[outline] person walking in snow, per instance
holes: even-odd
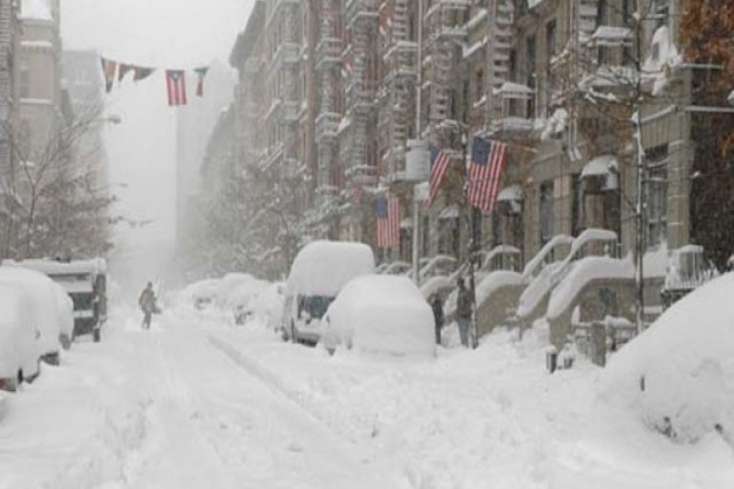
[[[469,345],[469,334],[471,326],[473,311],[473,299],[470,290],[467,289],[463,278],[461,276],[457,281],[458,289],[457,306],[456,313],[461,342],[463,346],[468,347]]]
[[[147,286],[142,292],[139,299],[139,305],[144,315],[143,321],[142,325],[144,329],[150,329],[152,319],[152,315],[156,309],[156,298],[152,283],[148,282]]]
[[[439,294],[434,294],[433,298],[431,302],[431,307],[433,312],[435,324],[435,330],[436,344],[439,345],[441,344],[441,331],[444,324],[444,317],[443,304],[441,298]]]

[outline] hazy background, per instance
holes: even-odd
[[[154,223],[143,228],[133,229],[123,223],[116,230],[116,249],[112,257],[117,263],[117,280],[132,287],[145,280],[162,280],[171,258],[175,225],[175,119],[176,109],[167,107],[166,89],[162,71],[137,85],[128,78],[107,97],[107,113],[121,116],[122,124],[109,126],[104,130],[110,161],[110,180],[116,195],[121,199],[117,211],[132,219],[153,219]],[[62,0],[62,36],[65,49],[92,49],[111,59],[146,66],[187,69],[209,64],[214,58],[226,62],[239,30],[243,29],[252,6],[251,0]],[[189,78],[187,88],[190,98],[194,95],[193,78]],[[119,187],[120,182],[126,184],[126,188]]]

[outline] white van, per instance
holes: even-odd
[[[39,374],[40,339],[40,333],[32,318],[32,303],[27,293],[22,289],[0,283],[0,390],[15,391],[20,383],[31,380]]]
[[[322,332],[321,319],[343,286],[353,278],[374,273],[375,267],[374,255],[371,248],[365,244],[354,242],[316,241],[305,246],[298,254],[293,263],[286,285],[284,307],[281,326],[284,339],[299,342],[318,343]]]

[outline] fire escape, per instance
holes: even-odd
[[[299,72],[300,11],[297,3],[289,3],[283,11],[283,22],[285,34],[284,38],[277,50],[275,55],[278,69],[281,73],[281,90],[283,101],[280,114],[280,122],[284,129],[285,151],[285,170],[287,175],[293,175],[299,173],[301,163],[298,157],[298,128],[300,105]]]
[[[339,103],[340,89],[342,41],[340,37],[339,22],[341,0],[322,0],[319,11],[321,16],[319,28],[319,40],[316,47],[316,63],[315,67],[319,84],[318,104],[319,110],[316,120],[315,128],[318,157],[317,191],[323,196],[334,195],[338,190],[341,175],[338,160],[338,129],[341,118]]]
[[[453,98],[460,85],[460,65],[462,58],[462,47],[466,40],[467,32],[464,26],[464,17],[470,6],[470,2],[465,0],[436,0],[424,16],[424,23],[427,27],[426,51],[428,55],[422,62],[428,62],[430,70],[428,76],[430,109],[428,115],[429,125],[434,141],[443,147],[451,146],[453,137],[461,132],[457,122],[456,105]]]
[[[370,141],[374,136],[371,129],[375,126],[375,90],[376,86],[373,59],[373,55],[376,49],[376,39],[378,27],[378,17],[377,0],[347,0],[345,5],[346,23],[351,35],[351,57],[354,63],[347,83],[346,96],[347,115],[352,118],[353,135],[350,154],[349,165],[345,170],[346,176],[354,186],[376,183],[376,168],[369,153]]]
[[[383,114],[384,122],[387,126],[388,153],[385,159],[388,181],[399,181],[404,172],[406,142],[409,137],[414,117],[414,109],[415,85],[417,77],[417,44],[411,37],[409,25],[410,19],[410,0],[393,0],[386,51],[383,59],[387,70],[384,82],[386,90],[382,98]]]

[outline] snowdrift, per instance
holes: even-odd
[[[434,356],[435,349],[434,321],[432,311],[419,290],[409,278],[383,275],[372,275],[356,278],[347,284],[327,311],[325,337],[336,338],[338,342],[352,346],[356,349],[364,352],[383,353],[400,356]]]
[[[269,328],[276,329],[280,326],[284,303],[284,293],[285,284],[281,282],[267,285],[253,300],[251,306],[255,319]]]
[[[720,431],[730,444],[734,444],[734,300],[734,274],[730,273],[712,281],[696,290],[669,309],[644,333],[624,347],[610,362],[602,377],[603,387],[601,398],[607,402],[618,404],[637,413],[647,425],[676,439],[693,443],[712,431]]]

